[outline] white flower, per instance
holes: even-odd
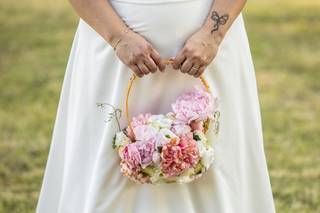
[[[173,138],[177,138],[179,137],[174,134],[174,133],[167,129],[160,129],[160,131],[155,135],[154,140],[155,138],[156,147],[161,147],[168,143]]]
[[[170,117],[162,114],[158,115],[154,115],[150,116],[147,122],[149,125],[159,130],[164,128],[166,129],[170,129],[171,126],[173,121]]]
[[[204,133],[200,131],[198,131],[194,134],[200,138],[201,139],[197,141],[197,145],[199,152],[199,154],[201,158],[201,162],[206,169],[208,169],[212,162],[213,162],[214,158],[214,152],[213,148],[209,145],[208,141]]]
[[[176,138],[177,138],[179,137],[170,130],[168,129],[162,129],[161,128],[160,133],[167,138],[171,139]]]
[[[214,151],[212,147],[204,147],[204,145],[201,151],[200,150],[199,148],[199,152],[201,152],[200,156],[201,156],[201,162],[206,169],[208,169],[212,163],[214,159]]]
[[[115,146],[119,147],[121,146],[125,146],[125,145],[130,143],[130,139],[122,132],[124,131],[121,131],[116,133]]]
[[[160,162],[160,153],[156,151],[154,153],[153,151],[152,160],[157,166]]]
[[[208,146],[208,141],[206,135],[201,131],[195,131],[194,134],[195,135],[199,137],[200,138],[200,142],[199,140],[198,143],[202,143],[203,145]]]

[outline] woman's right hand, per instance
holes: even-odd
[[[155,73],[158,69],[162,72],[164,71],[165,65],[162,60],[160,55],[148,41],[140,35],[129,29],[129,32],[123,35],[122,39],[121,39],[116,48],[116,54],[121,61],[125,64],[130,67],[130,68],[138,77],[142,77],[150,73]]]

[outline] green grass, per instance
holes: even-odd
[[[320,30],[320,4],[315,0],[294,3],[288,0],[281,0],[260,1],[248,1],[244,14],[257,75],[262,112],[266,153],[274,196],[278,212],[298,213],[320,212],[320,127],[319,123],[320,113],[320,44],[319,40]],[[77,24],[77,17],[66,1],[59,0],[48,2],[38,0],[22,1],[1,0],[0,5],[0,150],[0,212],[9,213],[34,212],[37,200],[49,147],[59,95],[72,40]]]

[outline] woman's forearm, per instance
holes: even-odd
[[[188,38],[180,52],[177,55],[174,60],[173,67],[175,69],[180,69],[182,73],[187,73],[195,77],[200,77],[206,69],[206,68],[213,60],[216,56],[219,50],[219,46],[225,35],[228,29],[229,29],[233,22],[240,13],[246,2],[246,0],[213,0],[210,10],[210,12],[202,27]]]
[[[109,44],[113,44],[114,41],[118,39],[125,30],[127,26],[122,20],[107,0],[69,0],[71,4],[79,16],[87,23],[106,40]]]
[[[233,22],[240,13],[244,6],[246,2],[246,0],[213,0],[212,6],[209,15],[206,20],[203,26],[204,29],[209,30],[216,42],[220,44],[226,33],[232,24]]]

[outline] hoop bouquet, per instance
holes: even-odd
[[[217,111],[218,101],[211,93],[208,85],[205,79],[201,76],[202,87],[196,86],[192,89],[181,94],[171,105],[172,111],[165,114],[156,114],[146,113],[140,114],[130,120],[128,103],[131,87],[136,77],[134,74],[129,81],[126,99],[126,109],[125,114],[128,121],[128,126],[115,134],[113,141],[113,148],[118,152],[120,159],[120,169],[123,175],[138,183],[168,183],[172,182],[183,183],[188,183],[201,176],[210,166],[214,159],[214,151],[211,144],[206,135],[210,123],[214,121],[214,129],[217,134],[218,128],[219,111]],[[166,64],[173,63],[169,59]]]

